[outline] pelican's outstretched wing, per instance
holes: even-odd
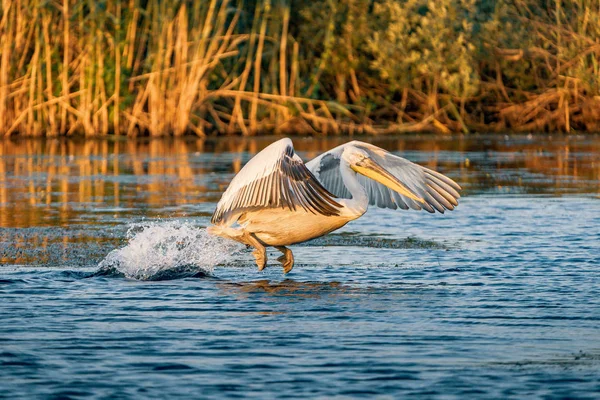
[[[366,190],[369,198],[369,203],[378,207],[395,209],[399,207],[403,209],[411,208],[417,210],[424,209],[432,213],[436,210],[442,213],[447,209],[452,211],[458,204],[460,186],[449,178],[437,172],[413,163],[405,159],[392,154],[374,145],[358,141],[353,141],[337,147],[310,161],[306,165],[326,188],[337,197],[346,198],[352,197],[343,182],[339,167],[342,154],[347,146],[353,146],[367,153],[369,158],[389,173],[411,192],[417,200],[405,196],[366,176],[357,174],[357,178]]]
[[[308,169],[300,158],[294,152],[292,141],[286,138],[271,144],[251,159],[233,179],[221,198],[211,220],[213,224],[227,222],[246,211],[264,208],[288,208],[292,210],[299,208],[314,213],[330,216],[339,214],[340,205],[333,199],[333,195],[325,189]]]

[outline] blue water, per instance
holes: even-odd
[[[542,138],[485,139],[504,147],[493,151],[441,142],[437,150],[423,149],[421,139],[379,144],[422,163],[435,157],[438,168],[463,184],[465,195],[456,211],[444,214],[370,209],[366,215],[325,238],[292,247],[297,261],[293,271],[285,276],[271,251],[269,267],[258,273],[248,250],[220,239],[209,238],[204,231],[220,192],[234,173],[238,155],[243,163],[253,151],[195,147],[193,143],[181,150],[123,152],[117,156],[103,153],[51,155],[43,145],[38,152],[2,155],[7,172],[0,186],[9,189],[0,207],[0,398],[402,398],[410,395],[420,398],[600,398],[600,172],[597,138],[571,143],[567,160],[559,158],[564,146],[549,149]],[[120,172],[93,173],[95,159],[101,170],[104,160],[120,160]],[[178,173],[183,155],[192,175]],[[84,160],[91,160],[92,173],[81,173]],[[24,169],[28,161],[40,167],[31,174]],[[67,165],[50,173],[52,165]]]

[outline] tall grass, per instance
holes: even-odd
[[[0,80],[0,131],[5,137],[17,133],[36,136],[80,133],[86,136],[106,135],[110,133],[134,136],[141,133],[153,136],[168,134],[178,136],[191,132],[203,136],[207,130],[231,132],[241,129],[247,132],[248,115],[241,115],[242,109],[232,113],[229,106],[235,98],[253,103],[251,124],[255,130],[259,129],[257,110],[262,47],[255,51],[248,44],[256,35],[236,31],[242,9],[232,2],[215,0],[198,2],[148,0],[84,1],[64,0],[60,3],[37,0],[23,1],[2,4]],[[242,82],[252,68],[256,70],[253,94],[245,92]],[[263,44],[266,39],[265,22],[257,40]],[[243,58],[256,59],[254,63],[244,66]],[[272,44],[280,38],[269,38]]]
[[[262,132],[324,134],[401,132],[427,130],[467,132],[475,130],[600,130],[600,0],[552,1],[527,0],[484,2],[469,0],[441,0],[434,3],[423,0],[316,0],[308,3],[295,0],[53,0],[3,0],[0,9],[0,135],[60,136],[67,135],[103,136],[108,134],[134,136],[235,134],[252,135]]]

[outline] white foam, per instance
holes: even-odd
[[[152,222],[132,225],[127,232],[128,244],[124,247],[111,251],[99,265],[100,269],[108,269],[115,268],[127,277],[142,280],[155,279],[159,277],[170,276],[168,272],[174,272],[172,278],[195,275],[199,273],[212,273],[215,266],[233,258],[234,253],[242,248],[240,244],[207,234],[206,228],[199,228],[188,221],[168,221]]]

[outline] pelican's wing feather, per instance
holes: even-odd
[[[340,205],[334,199],[332,194],[326,190],[294,152],[292,140],[285,138],[270,145],[260,152],[249,161],[233,179],[221,198],[211,220],[213,224],[230,221],[230,219],[250,210],[273,208],[303,209],[309,212],[330,216],[339,214]]]
[[[357,178],[366,191],[371,205],[376,205],[381,208],[424,209],[432,213],[437,210],[442,213],[446,210],[453,210],[458,204],[460,186],[451,179],[437,172],[404,159],[373,145],[358,141],[354,141],[334,148],[305,164],[314,174],[328,191],[339,197],[350,198],[350,193],[343,183],[342,177],[339,168],[342,154],[346,146],[354,146],[366,152],[370,158],[390,173],[411,191],[424,201],[419,202],[400,194],[384,185],[358,173]]]

